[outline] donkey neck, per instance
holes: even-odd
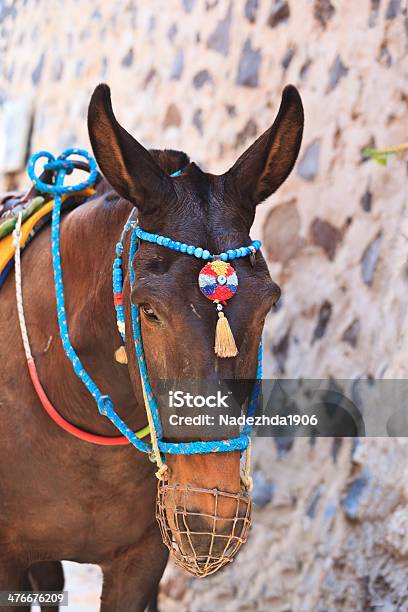
[[[128,366],[117,363],[114,358],[115,350],[122,344],[117,328],[112,293],[112,266],[115,255],[115,247],[132,206],[111,192],[105,192],[103,184],[93,198],[65,217],[61,223],[61,251],[67,318],[71,340],[85,368],[101,390],[111,396],[117,410],[130,426],[138,429],[146,424],[141,391],[136,398],[130,379]],[[107,420],[100,416],[96,404],[74,372],[70,363],[63,353],[61,343],[58,341],[58,354],[53,356],[52,367],[42,369],[45,374],[47,386],[52,388],[58,410],[73,424],[95,433],[117,436],[117,431]],[[127,258],[129,244],[125,241],[124,268],[125,300],[130,300]],[[129,341],[127,351],[131,353],[134,349]],[[133,359],[129,359],[130,368],[135,363]]]

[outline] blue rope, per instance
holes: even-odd
[[[51,234],[52,246],[52,257],[59,330],[64,350],[73,367],[74,371],[94,399],[101,414],[107,416],[123,435],[139,450],[147,453],[151,451],[151,446],[139,439],[126,425],[115,412],[112,400],[108,395],[102,393],[86,371],[72,345],[70,340],[65,308],[65,299],[62,275],[60,247],[60,217],[62,201],[61,196],[66,193],[74,193],[82,190],[90,186],[95,182],[97,175],[96,161],[85,150],[73,148],[65,151],[57,160],[49,153],[42,150],[31,157],[28,167],[28,173],[39,191],[54,195],[55,200],[53,209]],[[85,158],[90,163],[90,173],[86,180],[76,185],[63,186],[66,174],[70,172],[70,165],[62,164],[70,155],[77,155]],[[47,169],[57,172],[56,182],[52,184],[43,183],[35,174],[35,165],[40,157],[44,157],[48,160]]]
[[[183,454],[187,455],[196,454],[203,454],[215,452],[226,452],[236,450],[244,451],[249,443],[249,439],[248,434],[244,433],[238,437],[226,440],[214,441],[204,441],[182,442],[178,443],[170,442],[167,443],[162,440],[162,428],[158,406],[150,385],[145,360],[141,331],[139,310],[132,302],[131,306],[133,331],[133,337],[138,360],[140,372],[146,391],[147,398],[152,415],[159,448],[162,453],[169,454]],[[137,250],[137,233],[132,231],[129,255],[129,271],[131,287],[134,283],[134,271],[132,263]]]
[[[177,177],[181,175],[182,174],[182,170],[178,170],[169,175],[172,177]]]
[[[85,189],[93,185],[98,175],[97,167],[94,158],[90,156],[86,150],[75,148],[69,148],[62,153],[57,159],[51,154],[44,150],[39,151],[31,157],[28,163],[27,171],[30,178],[35,184],[38,190],[44,193],[48,193],[54,196],[60,196],[64,194],[75,193]],[[63,185],[66,174],[71,174],[75,167],[73,163],[68,158],[72,155],[83,157],[88,161],[90,168],[90,173],[87,179],[75,185]],[[36,162],[42,157],[45,157],[48,161],[44,166],[44,170],[49,170],[58,173],[56,182],[53,184],[44,183],[35,173]]]
[[[125,312],[123,304],[123,274],[122,267],[123,245],[123,241],[126,234],[132,227],[131,222],[134,210],[132,210],[122,231],[120,240],[116,245],[116,257],[113,264],[112,279],[112,283],[114,299],[116,297],[120,299],[120,304],[116,299],[115,302],[116,316],[118,325],[118,329],[124,343],[125,341]]]
[[[144,353],[141,333],[140,316],[139,310],[132,302],[131,308],[133,336],[140,373],[144,385],[147,398],[151,412],[156,434],[158,440],[162,437],[163,433],[157,403],[151,388],[147,371]],[[131,263],[136,252],[137,248],[137,238],[134,232],[132,232],[129,254],[129,267],[130,283],[132,287],[134,283],[134,271]]]
[[[212,254],[209,250],[205,249],[177,241],[175,241],[168,237],[157,234],[153,234],[143,230],[140,226],[136,226],[134,231],[139,239],[154,243],[179,252],[195,256],[196,258],[205,260],[218,258],[225,262],[233,260],[237,258],[244,257],[256,253],[261,247],[261,241],[257,240],[252,241],[251,245],[228,250],[219,254]]]
[[[11,258],[1,272],[0,275],[0,288],[1,288],[5,281],[7,277],[9,272],[11,269],[14,262]]]
[[[96,161],[84,150],[72,148],[66,150],[56,160],[49,152],[41,151],[32,156],[28,165],[28,173],[38,190],[53,195],[55,199],[52,216],[52,255],[59,330],[64,350],[72,364],[74,371],[96,402],[100,413],[110,419],[117,429],[141,452],[150,453],[153,447],[139,439],[117,414],[109,395],[103,394],[85,370],[71,343],[66,315],[60,251],[60,219],[63,194],[76,193],[92,185],[97,177]],[[240,437],[217,441],[201,441],[174,443],[162,441],[163,432],[157,403],[150,385],[143,348],[139,309],[131,304],[133,336],[139,368],[151,412],[160,451],[166,454],[202,454],[238,450],[243,451],[248,446],[251,427],[246,424]],[[134,225],[131,220],[133,211],[128,219],[116,248],[116,255],[113,266],[113,287],[114,295],[122,295],[123,287],[122,257],[124,236]],[[65,177],[75,169],[74,162],[68,158],[73,155],[84,157],[89,162],[90,173],[86,180],[76,185],[64,185]],[[258,355],[257,382],[255,383],[247,414],[252,415],[256,410],[262,373],[262,345],[260,344]],[[41,157],[45,157],[47,161],[43,168],[56,174],[56,181],[52,184],[43,183],[35,174],[36,163]],[[132,232],[129,256],[129,271],[131,286],[134,282],[134,271],[131,265],[136,252],[138,238],[149,240],[145,231],[143,237],[138,234],[138,227]],[[123,303],[116,301],[115,306],[121,334],[125,342],[125,319]],[[231,251],[236,258],[260,249],[260,241],[254,241],[251,246]],[[187,254],[199,256],[188,248]],[[158,244],[169,245],[155,240]],[[229,250],[224,254],[228,257]]]

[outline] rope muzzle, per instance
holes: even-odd
[[[234,493],[223,492],[216,489],[205,489],[187,485],[171,484],[161,480],[158,485],[156,512],[156,516],[164,543],[169,550],[174,562],[191,574],[202,578],[214,573],[232,561],[242,545],[246,542],[251,523],[251,499],[246,492]],[[205,511],[198,511],[199,507],[205,507]]]

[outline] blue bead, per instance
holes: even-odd
[[[225,262],[229,261],[228,260],[228,254],[224,252],[223,251],[220,255],[220,259]]]
[[[195,248],[193,245],[189,245],[187,248],[187,254],[192,255],[194,254]]]
[[[254,247],[256,250],[259,250],[261,246],[261,242],[258,240],[256,240],[252,243]]]
[[[159,235],[156,242],[157,242],[158,245],[163,245],[164,237],[160,235]]]
[[[203,259],[205,260],[209,259],[211,255],[209,251],[208,250],[204,250],[202,256]]]
[[[168,247],[168,246],[170,242],[170,238],[166,237],[165,237],[162,242],[162,245],[166,247]]]
[[[195,257],[200,258],[201,258],[201,257],[203,253],[203,249],[201,247],[197,247],[194,252]]]
[[[242,247],[238,250],[240,250],[240,255],[243,257],[247,254],[246,249],[246,247]]]
[[[180,251],[183,253],[185,253],[187,250],[187,245],[188,244],[182,243],[180,247]]]
[[[235,257],[239,257],[240,255],[240,248],[234,250],[235,254]]]
[[[250,247],[245,247],[246,253],[246,255],[250,255],[251,253],[252,252]]]
[[[230,249],[227,251],[228,259],[230,259],[230,260],[235,258],[235,250]]]
[[[181,245],[182,244],[178,241],[177,240],[174,244],[174,248],[176,251],[180,251]]]

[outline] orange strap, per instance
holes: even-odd
[[[61,428],[75,437],[85,441],[100,445],[105,445],[109,446],[116,445],[125,445],[130,444],[129,440],[124,436],[119,436],[111,437],[94,434],[84,431],[75,426],[70,423],[60,415],[51,403],[44,390],[39,379],[34,360],[30,357],[27,362],[30,377],[36,392],[44,408],[53,421],[61,427]]]

